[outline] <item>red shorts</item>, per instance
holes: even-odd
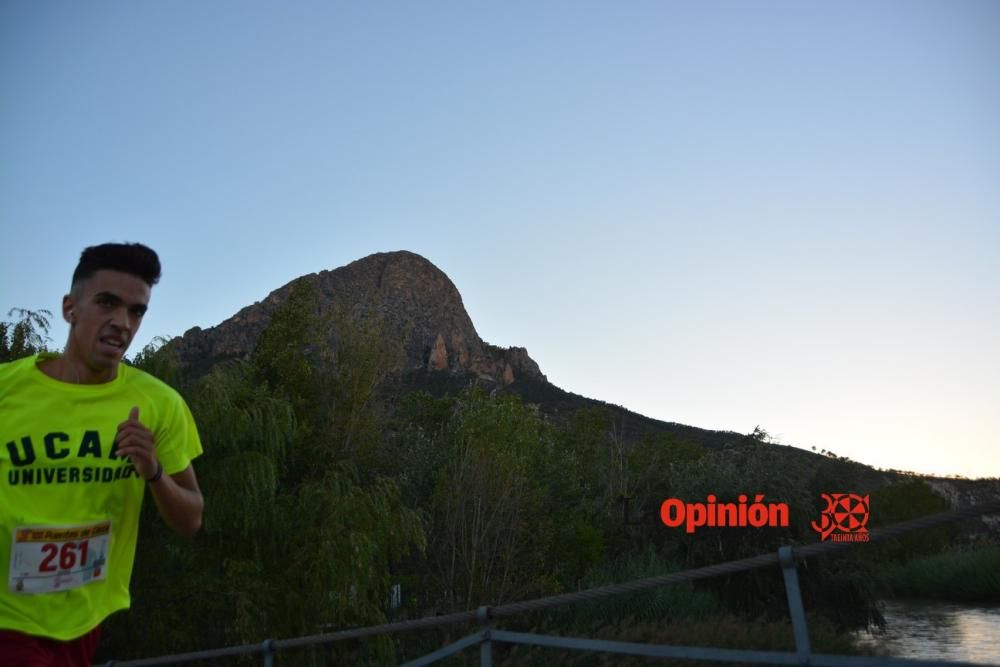
[[[32,667],[90,667],[93,656],[97,649],[101,633],[100,626],[88,633],[71,641],[60,641],[48,638],[34,636],[8,630],[0,630],[0,666]]]

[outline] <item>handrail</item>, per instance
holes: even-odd
[[[852,542],[820,542],[798,547],[785,546],[777,552],[660,576],[502,605],[412,620],[281,640],[270,639],[260,643],[126,661],[110,661],[96,667],[156,667],[242,655],[263,655],[265,667],[273,666],[273,656],[279,651],[360,638],[435,627],[478,620],[485,629],[407,665],[425,665],[479,643],[500,642],[607,651],[640,655],[724,661],[825,665],[844,667],[876,664],[871,658],[814,654],[810,652],[798,587],[795,561],[852,547]],[[619,595],[776,565],[782,565],[797,647],[797,653],[728,650],[697,647],[676,647],[514,633],[488,628],[491,619],[516,616],[532,611]],[[881,541],[914,531],[989,514],[1000,513],[1000,500],[931,515],[871,530],[869,542]],[[958,666],[966,663],[879,658],[877,664],[915,666],[919,665]],[[491,664],[484,649],[482,664]]]

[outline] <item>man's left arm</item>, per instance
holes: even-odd
[[[162,474],[162,467],[158,467],[160,478],[155,481],[148,481],[147,485],[163,519],[174,531],[185,537],[192,537],[201,528],[204,502],[197,480],[193,466],[189,465],[186,469],[173,475]]]

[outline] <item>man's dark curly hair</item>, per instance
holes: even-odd
[[[96,272],[103,269],[114,270],[133,275],[141,279],[150,287],[157,283],[161,275],[161,265],[156,252],[144,245],[137,243],[109,243],[86,248],[81,254],[80,260],[73,274],[71,285],[75,288],[80,282],[89,278]]]

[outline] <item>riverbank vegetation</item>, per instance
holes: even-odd
[[[873,557],[878,562],[877,579],[881,598],[904,597],[944,601],[981,602],[1000,602],[1000,545],[993,543],[956,544],[956,523],[908,533],[900,538],[883,541],[874,546]],[[947,501],[935,493],[927,483],[919,479],[908,479],[878,490],[872,495],[873,526],[887,525],[949,510]]]
[[[945,601],[1000,603],[1000,545],[982,547],[961,547],[903,562],[887,570],[880,580],[885,596],[896,597],[922,598]]]

